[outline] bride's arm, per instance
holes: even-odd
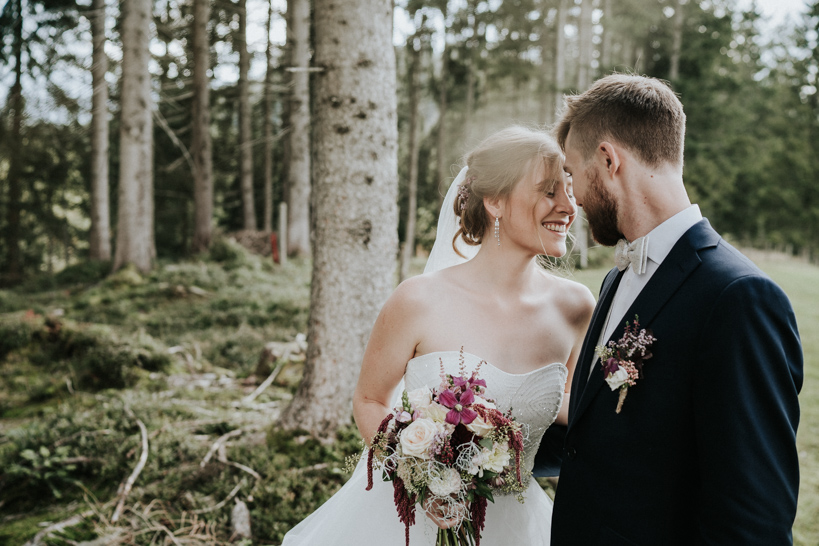
[[[362,437],[369,445],[379,425],[391,410],[394,402],[393,393],[403,376],[407,362],[413,357],[420,338],[419,319],[422,309],[416,296],[418,282],[414,279],[410,279],[400,285],[387,301],[381,311],[372,329],[363,359],[359,378],[353,398],[353,410],[356,424]]]
[[[560,425],[568,426],[568,410],[570,403],[572,381],[578,358],[585,338],[586,332],[590,324],[595,304],[595,301],[590,291],[584,287],[580,287],[576,294],[575,313],[573,313],[576,335],[569,358],[566,364],[568,371],[567,381],[564,390],[564,394],[562,404],[555,422]]]

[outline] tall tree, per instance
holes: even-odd
[[[556,16],[555,53],[555,57],[554,68],[555,72],[554,79],[556,92],[555,97],[555,110],[558,111],[563,107],[563,94],[566,90],[565,58],[566,42],[566,38],[565,29],[567,21],[569,6],[569,0],[560,0]]]
[[[272,30],[274,10],[272,0],[268,4],[268,11],[265,54],[266,66],[263,93],[263,135],[264,193],[263,222],[263,230],[267,233],[272,232],[273,205],[273,136],[272,103],[273,71],[272,48],[270,37]]]
[[[423,48],[422,37],[425,32],[425,15],[420,13],[421,21],[417,31],[407,39],[407,48],[410,59],[408,74],[409,98],[408,172],[407,187],[407,217],[405,226],[405,237],[400,258],[399,277],[399,283],[409,277],[409,268],[411,259],[414,254],[416,224],[417,216],[417,200],[419,145],[419,77],[421,69],[421,52]]]
[[[579,53],[577,77],[577,89],[582,92],[591,85],[591,79],[593,43],[592,36],[593,31],[592,18],[592,0],[582,0],[581,5],[580,17],[578,23],[578,41]],[[583,211],[579,209],[577,220],[574,224],[575,234],[575,242],[579,255],[579,267],[584,268],[588,267],[588,229]]]
[[[236,42],[239,52],[239,78],[238,82],[239,104],[239,139],[240,161],[240,182],[243,210],[243,227],[247,230],[255,230],[257,225],[256,220],[253,181],[253,161],[251,111],[249,85],[250,56],[247,41],[247,0],[238,0],[237,10],[239,19],[238,34]]]
[[[92,34],[92,88],[91,175],[91,208],[90,259],[107,261],[111,259],[110,207],[109,202],[109,168],[108,86],[105,77],[108,67],[108,59],[104,49],[106,40],[105,29],[106,9],[104,0],[92,0],[90,17]]]
[[[672,32],[672,48],[670,61],[669,78],[672,82],[676,81],[679,77],[679,65],[682,48],[682,40],[684,20],[684,5],[686,0],[677,0],[674,9]]]
[[[439,190],[439,208],[443,201],[446,191],[444,187],[448,167],[447,156],[446,120],[447,106],[447,99],[449,75],[450,50],[448,42],[447,20],[448,14],[448,0],[440,0],[440,10],[444,21],[443,38],[443,50],[441,58],[441,63],[438,92],[438,106],[439,114],[437,132],[436,170],[437,174],[436,184]]]
[[[393,288],[397,239],[397,147],[395,57],[392,42],[392,0],[315,0],[315,64],[324,69],[316,76],[314,138],[314,226],[313,267],[307,355],[303,379],[291,404],[283,414],[282,425],[288,429],[301,428],[320,438],[331,438],[339,426],[350,422],[351,402],[365,346],[377,313]],[[350,24],[355,24],[357,32],[350,32]]]
[[[210,61],[209,42],[207,28],[210,17],[210,0],[194,0],[193,5],[193,84],[191,153],[193,166],[194,192],[194,232],[192,246],[193,252],[203,252],[209,248],[212,236],[213,202],[212,145],[210,131],[210,89],[208,73]]]
[[[141,271],[149,271],[156,255],[154,239],[153,160],[151,77],[149,69],[152,0],[126,0],[121,4],[122,18],[121,28],[123,53],[122,57],[120,147],[117,241],[114,263],[115,270],[127,264],[132,264]]]
[[[11,125],[9,133],[9,166],[7,176],[6,226],[5,241],[6,245],[5,284],[15,284],[21,280],[22,270],[20,255],[20,210],[22,191],[21,169],[22,171],[22,157],[20,151],[22,140],[21,136],[24,104],[22,85],[23,63],[23,9],[22,0],[10,0],[6,6],[3,14],[6,24],[10,23],[12,39],[12,56],[15,62],[14,81],[9,93],[8,100],[11,112]]]
[[[287,179],[288,189],[287,195],[288,207],[288,254],[304,256],[310,254],[310,207],[311,185],[310,110],[309,68],[310,60],[310,28],[311,20],[309,0],[289,0],[288,4],[287,25],[287,38],[292,80],[289,109],[289,163]]]

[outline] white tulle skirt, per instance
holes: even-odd
[[[373,488],[367,492],[366,457],[362,457],[351,478],[334,496],[290,531],[284,538],[283,546],[310,545],[328,545],[347,546],[376,545],[401,546],[405,544],[405,526],[399,521],[393,499],[393,487],[391,482],[384,482],[375,474]],[[495,503],[488,503],[485,528],[482,534],[481,546],[491,546],[524,545],[528,546],[549,545],[552,508],[552,501],[533,478],[524,495],[525,501],[522,505],[514,495],[495,496]],[[410,545],[415,546],[434,545],[438,529],[426,515],[416,509],[416,524],[410,528]]]

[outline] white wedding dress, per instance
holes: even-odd
[[[351,478],[333,497],[289,532],[284,539],[283,545],[290,546],[336,545],[341,546],[381,545],[398,546],[405,544],[405,526],[399,521],[393,499],[392,482],[385,482],[375,473],[373,489],[366,491],[367,480],[366,457],[362,457]],[[525,437],[524,467],[530,471],[543,434],[554,421],[561,404],[568,370],[562,363],[553,363],[525,374],[509,374],[484,361],[478,375],[487,382],[487,396],[494,399],[499,409],[505,412],[510,408],[517,421],[523,424]],[[488,503],[481,546],[502,546],[513,545],[532,546],[549,544],[552,502],[535,480],[531,478],[521,505],[515,495],[495,495],[495,501]],[[405,387],[408,391],[424,386],[435,388],[440,385],[440,365],[442,361],[446,373],[459,375],[459,351],[449,351],[426,354],[412,359],[407,363],[404,377]],[[416,508],[416,524],[410,528],[410,545],[415,546],[435,545],[438,527],[423,513]],[[482,360],[478,357],[464,352],[466,376],[470,375]]]

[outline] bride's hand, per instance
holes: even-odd
[[[427,498],[424,502],[424,509],[427,516],[441,529],[448,529],[459,525],[466,515],[466,506],[455,501],[448,502],[444,501],[439,498]]]

